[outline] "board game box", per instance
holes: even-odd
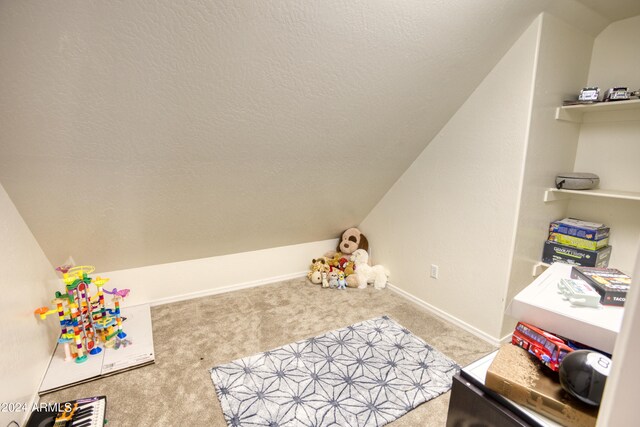
[[[617,269],[600,268],[577,267],[573,266],[570,277],[583,280],[592,285],[597,292],[601,295],[601,304],[605,305],[620,306],[624,306],[626,299],[626,295],[631,284],[631,279],[629,276]]]
[[[603,224],[584,221],[573,218],[565,218],[560,220],[555,221],[550,224],[550,233],[559,233],[569,236],[573,236],[582,239],[596,241],[604,239],[609,237],[610,229]]]
[[[579,238],[577,237],[559,233],[550,233],[548,239],[548,240],[553,241],[565,245],[576,247],[582,249],[592,250],[596,250],[608,245],[609,238],[605,238],[600,240],[591,240]]]
[[[595,267],[607,267],[612,250],[612,246],[606,246],[594,251],[590,250],[567,246],[559,243],[547,240],[544,244],[542,259],[543,262],[551,264],[555,262],[562,262],[573,265]]]

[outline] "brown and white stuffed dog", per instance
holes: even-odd
[[[338,252],[349,255],[358,249],[363,249],[368,252],[369,246],[368,241],[366,237],[356,228],[349,228],[343,232],[342,236],[337,248]]]

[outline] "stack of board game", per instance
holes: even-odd
[[[573,265],[591,267],[607,268],[612,249],[608,243],[609,239],[610,228],[603,224],[584,221],[573,218],[565,218],[552,222],[550,225],[548,238],[544,245],[542,260],[546,263],[562,262]]]

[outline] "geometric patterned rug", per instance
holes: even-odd
[[[460,369],[458,365],[387,316],[382,316],[287,345],[212,368],[210,373],[228,425],[233,427],[246,426],[351,426],[382,426],[398,418],[419,405],[450,390],[452,378]]]

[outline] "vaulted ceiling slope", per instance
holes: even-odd
[[[337,237],[339,231],[360,221],[418,155],[536,15],[549,5],[549,1],[476,0],[458,1],[303,1],[161,0],[150,2],[69,1],[65,2],[0,2],[0,181],[54,266],[73,256],[77,261],[95,264],[104,271],[226,254]]]

